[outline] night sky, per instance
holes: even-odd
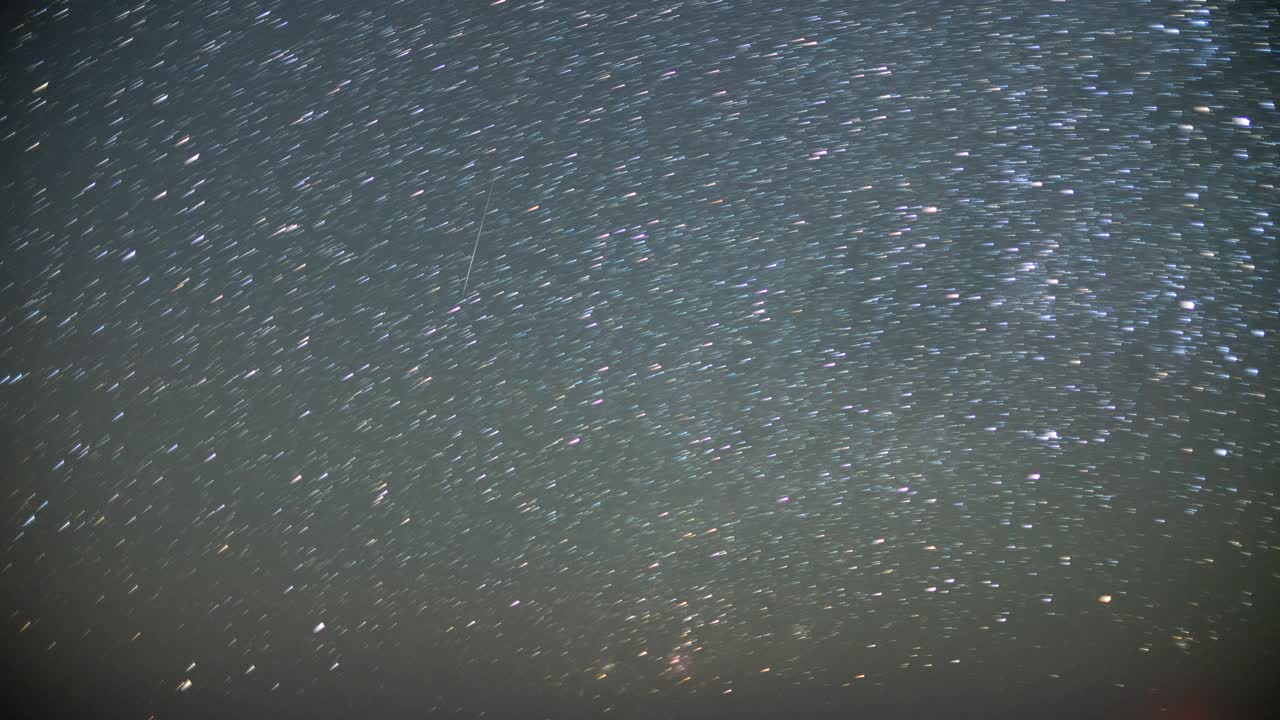
[[[1280,655],[1280,258],[1277,245],[1280,15],[1264,2],[1203,1],[367,0],[73,1],[6,8],[0,54],[0,498],[0,606],[7,705],[31,717],[828,718],[1108,717],[1219,718],[1261,715]]]

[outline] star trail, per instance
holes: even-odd
[[[1276,8],[1245,0],[837,0],[69,1],[17,3],[3,13],[0,203],[0,436],[4,535],[0,555],[7,704],[32,717],[774,718],[778,717],[1262,717],[1280,645],[1280,345]]]

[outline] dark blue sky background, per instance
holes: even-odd
[[[1276,12],[1260,2],[551,2],[102,2],[27,3],[5,12],[0,65],[0,475],[3,485],[0,599],[11,704],[46,716],[195,717],[990,717],[1015,712],[1068,717],[1245,717],[1262,712],[1277,635],[1278,346]]]

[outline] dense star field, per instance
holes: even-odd
[[[0,565],[7,703],[35,717],[737,718],[742,717],[1246,717],[1263,712],[1280,644],[1280,394],[1276,12],[1265,2],[1147,0],[1043,1],[342,0],[70,0],[5,9],[0,67],[0,420],[3,538]]]

